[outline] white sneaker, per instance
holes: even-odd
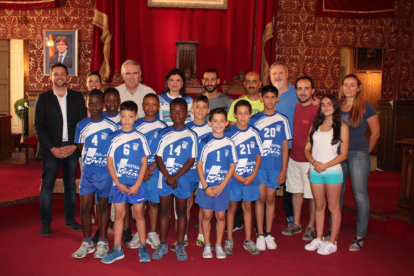
[[[92,253],[95,252],[95,248],[92,243],[90,246],[87,242],[83,241],[81,247],[74,253],[72,255],[73,258],[84,258],[88,253]]]
[[[204,246],[203,255],[202,253],[203,258],[213,258],[213,255],[211,249],[211,245],[206,245]]]
[[[259,251],[265,251],[266,249],[266,244],[265,240],[264,235],[258,235],[257,238],[256,242],[256,246]]]
[[[138,231],[133,237],[129,244],[128,243],[128,248],[131,249],[136,249],[140,247],[140,239],[138,233]]]
[[[309,251],[314,251],[322,247],[324,243],[320,238],[316,238],[312,240],[310,244],[305,245],[305,249]]]
[[[274,240],[274,237],[270,235],[268,235],[268,236],[264,238],[268,249],[271,250],[276,250],[277,248],[277,246]]]
[[[160,241],[157,233],[155,232],[151,232],[148,234],[148,238],[146,239],[146,243],[150,245],[154,250],[160,243]]]
[[[320,247],[317,251],[318,254],[323,255],[328,255],[337,251],[337,246],[335,241],[335,245],[330,242],[325,242],[322,247]]]
[[[217,259],[224,259],[226,258],[226,254],[225,254],[221,245],[217,245],[219,246],[216,246],[216,255]]]

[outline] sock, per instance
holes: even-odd
[[[161,244],[166,245],[167,245],[167,241],[160,241]]]
[[[258,237],[263,236],[264,237],[266,235],[262,234],[258,234]]]
[[[146,247],[146,242],[144,241],[145,242],[140,242],[140,247]]]
[[[99,238],[99,242],[103,242],[107,243],[107,238]]]
[[[92,237],[88,237],[90,238],[84,238],[84,241],[88,243],[90,245],[92,245]]]
[[[178,242],[177,240],[177,245],[179,246],[183,246],[185,244],[182,242]]]
[[[198,234],[198,238],[203,238],[203,234]]]
[[[184,240],[188,239],[187,235],[185,235],[184,238]]]
[[[122,250],[122,244],[114,244],[114,248],[119,252],[123,251]]]
[[[271,232],[265,232],[265,237],[270,236],[271,236]]]

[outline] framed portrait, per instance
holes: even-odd
[[[44,62],[43,66],[44,70],[44,75],[49,77],[50,73],[50,66],[55,63],[60,62],[66,66],[68,70],[69,76],[78,76],[78,30],[43,30],[44,43],[43,50]]]
[[[148,0],[148,7],[162,7],[185,8],[191,8],[212,9],[228,9],[228,0]]]

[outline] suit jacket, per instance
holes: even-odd
[[[34,116],[34,130],[38,140],[38,146],[37,157],[45,159],[55,159],[55,157],[50,150],[53,147],[62,147],[62,141],[63,119],[61,109],[56,95],[52,89],[39,95],[35,103]],[[68,142],[70,145],[74,145],[75,132],[77,124],[87,116],[87,111],[82,93],[67,89],[67,96],[66,100],[67,104],[67,116],[68,138]],[[74,153],[79,157],[81,156],[81,151],[77,148]]]
[[[72,62],[73,64],[72,52],[71,54],[68,50],[66,54],[66,55],[62,63],[63,64],[68,68],[72,68],[73,67]],[[58,53],[54,55],[50,58],[49,65],[51,65],[58,62],[59,60],[59,52],[56,52]]]

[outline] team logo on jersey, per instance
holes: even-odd
[[[225,149],[225,156],[228,157],[229,155],[229,150],[227,149]]]
[[[108,133],[102,132],[101,135],[101,140],[106,140],[106,139],[108,135]]]
[[[188,145],[188,142],[184,141],[182,143],[182,147],[183,149],[187,149]]]
[[[133,150],[136,151],[138,150],[139,144],[137,143],[133,143]]]
[[[276,125],[276,131],[279,132],[280,132],[281,128],[281,126],[280,125]]]
[[[219,178],[219,174],[221,166],[212,166],[206,179],[206,182],[209,183],[214,183]]]
[[[250,146],[251,148],[255,148],[255,141],[250,141]]]

